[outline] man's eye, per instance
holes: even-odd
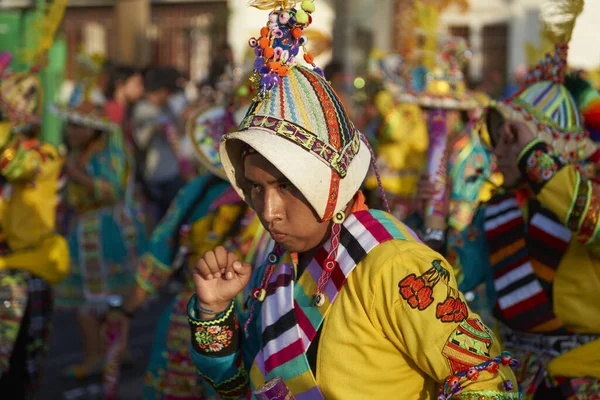
[[[293,186],[291,184],[287,183],[283,183],[279,185],[279,188],[280,190],[289,191],[293,189]]]
[[[259,192],[263,189],[262,188],[260,185],[256,184],[250,184],[250,191],[253,193],[261,193]]]

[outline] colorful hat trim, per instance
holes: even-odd
[[[354,135],[352,142],[348,143],[343,150],[339,150],[329,144],[321,140],[300,126],[288,121],[266,116],[253,116],[251,115],[246,118],[239,128],[242,131],[251,128],[259,127],[269,129],[278,135],[286,138],[298,144],[306,150],[310,152],[326,164],[342,178],[346,176],[347,170],[350,163],[360,148],[360,138],[358,133]]]
[[[196,155],[201,163],[205,167],[212,173],[226,180],[226,175],[223,169],[219,152],[219,147],[220,141],[223,135],[235,130],[236,126],[232,113],[223,107],[212,107],[208,108],[204,107],[196,111],[188,121],[186,129],[195,150]]]
[[[111,132],[120,129],[118,125],[94,111],[87,112],[83,111],[81,107],[73,109],[74,108],[67,108],[52,104],[49,108],[51,112],[71,123],[92,128],[104,132]]]

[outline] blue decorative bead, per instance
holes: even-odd
[[[255,54],[257,57],[262,55],[262,49],[258,46],[254,48],[254,49]]]
[[[256,59],[254,64],[254,68],[258,70],[259,69],[263,66],[264,66],[264,59],[261,57],[260,57]]]
[[[290,56],[294,57],[298,55],[299,51],[299,47],[297,46],[292,46],[290,50]]]
[[[264,74],[268,74],[270,71],[268,67],[263,65],[259,70],[259,74],[264,75]]]
[[[314,70],[315,72],[324,77],[324,73],[322,69],[318,67],[315,67]]]
[[[503,387],[505,391],[512,391],[514,387],[512,381],[508,380],[504,380],[506,381],[503,381]]]

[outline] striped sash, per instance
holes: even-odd
[[[559,222],[553,214],[543,208],[536,202],[530,202],[529,210],[532,217],[526,226],[519,204],[514,196],[499,196],[491,200],[486,207],[485,218],[485,228],[494,278],[494,284],[497,294],[495,309],[500,319],[513,329],[526,332],[553,333],[565,332],[564,324],[554,314],[552,300],[552,280],[571,239],[571,232]]]
[[[400,228],[418,240],[417,236],[388,214],[380,211],[361,211],[348,217],[341,229],[340,244],[336,260],[338,264],[325,288],[325,303],[320,307],[316,307],[313,301],[316,285],[322,270],[322,264],[327,256],[329,243],[320,250],[297,281],[294,281],[294,267],[283,263],[272,277],[267,288],[267,296],[262,305],[261,313],[262,335],[262,348],[256,356],[250,375],[253,384],[256,388],[266,380],[279,376],[284,380],[297,399],[324,399],[309,365],[306,353],[328,312],[344,285],[348,276],[366,255],[379,244],[394,239],[406,240]]]

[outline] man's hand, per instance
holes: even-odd
[[[213,250],[206,252],[202,258],[196,263],[193,273],[193,277],[199,306],[206,309],[216,312],[224,312],[232,300],[242,291],[249,281],[252,270],[251,265],[240,261],[235,253],[229,252],[223,247],[219,246]],[[203,314],[200,316],[205,319],[211,318],[215,315]]]

